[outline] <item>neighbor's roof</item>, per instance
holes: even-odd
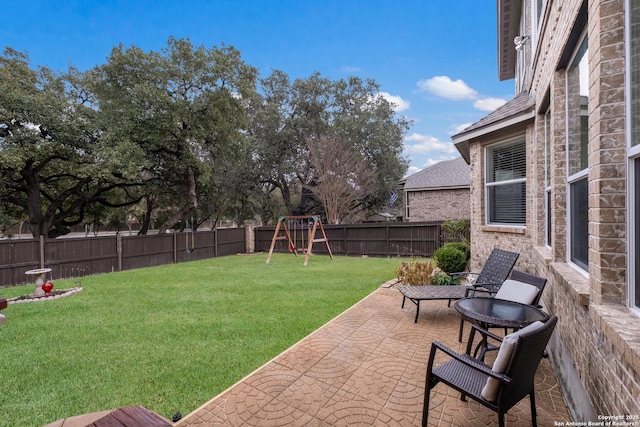
[[[534,119],[535,115],[535,100],[530,96],[528,92],[522,92],[505,104],[457,134],[453,135],[452,139],[456,147],[464,159],[469,163],[469,143],[479,138],[484,137],[496,132],[512,129],[515,127],[525,125]]]
[[[470,187],[470,170],[468,165],[464,159],[460,157],[456,159],[447,161],[442,161],[409,176],[401,181],[404,185],[404,190],[427,190],[446,189]]]

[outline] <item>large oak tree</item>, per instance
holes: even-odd
[[[7,48],[0,58],[0,182],[0,202],[5,210],[27,215],[26,224],[34,237],[42,235],[53,237],[68,233],[69,226],[82,223],[88,207],[95,205],[114,207],[136,203],[140,196],[136,189],[143,185],[136,162],[140,151],[127,140],[115,141],[105,139],[94,97],[88,87],[87,76],[72,69],[66,74],[56,73],[46,68],[31,69],[29,59],[26,55]]]
[[[198,207],[198,195],[209,182],[208,171],[228,162],[242,150],[245,139],[242,131],[246,126],[246,116],[242,99],[252,96],[255,86],[257,70],[242,61],[240,52],[231,47],[194,47],[189,40],[169,38],[166,48],[159,52],[146,52],[134,46],[127,48],[120,46],[113,49],[106,64],[95,69],[99,107],[108,117],[108,127],[113,140],[131,142],[144,152],[147,160],[145,174],[152,180],[154,191],[146,196],[150,206],[156,206],[159,200],[172,210],[169,217],[158,229],[163,232],[191,214]]]
[[[291,81],[286,73],[276,70],[260,82],[261,101],[250,103],[250,135],[254,144],[257,163],[263,185],[280,189],[288,215],[317,213],[318,208],[312,189],[318,178],[307,141],[321,141],[345,145],[344,149],[335,150],[357,153],[367,164],[370,171],[374,172],[375,180],[368,193],[358,199],[360,210],[372,209],[385,205],[390,191],[404,174],[407,165],[402,156],[403,138],[411,123],[406,118],[396,116],[392,105],[379,95],[379,86],[371,79],[364,80],[357,77],[334,81],[315,73],[308,78]]]

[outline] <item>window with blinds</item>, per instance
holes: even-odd
[[[588,271],[588,250],[589,246],[588,213],[588,129],[589,125],[588,116],[589,84],[588,39],[585,35],[575,51],[573,60],[566,73],[566,88],[567,134],[566,138],[567,150],[567,180],[569,184],[568,201],[569,246],[570,250],[569,259],[576,265],[583,269]]]
[[[486,152],[486,176],[485,180],[486,196],[486,208],[487,224],[496,225],[504,224],[524,226],[526,222],[526,145],[524,137],[516,140],[487,147]]]

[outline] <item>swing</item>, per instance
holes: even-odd
[[[266,263],[269,264],[273,251],[278,240],[287,240],[288,244],[287,249],[297,257],[299,252],[296,247],[297,235],[297,230],[300,226],[302,246],[301,252],[306,254],[304,264],[306,266],[312,251],[312,247],[314,243],[324,243],[331,259],[333,260],[333,256],[320,218],[316,216],[284,216],[279,218],[277,225],[275,229]],[[307,227],[309,234],[305,243],[304,228],[304,224],[303,220],[307,220]],[[322,234],[322,238],[315,239],[315,234],[318,227]],[[293,226],[293,239],[289,229]],[[280,234],[284,231],[284,235]]]
[[[191,253],[195,250],[195,240],[193,222],[193,218],[191,221],[191,231],[186,231],[185,234],[185,247],[186,253],[190,254]],[[191,244],[189,244],[189,235],[190,233],[191,240]],[[186,223],[187,227],[189,226],[189,222],[187,219]]]

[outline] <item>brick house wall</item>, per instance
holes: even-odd
[[[515,267],[549,279],[542,298],[545,310],[560,317],[549,348],[551,358],[575,421],[598,421],[598,415],[640,415],[640,318],[637,311],[627,306],[628,286],[627,174],[627,150],[625,88],[625,0],[547,0],[543,15],[544,21],[535,43],[528,44],[522,57],[530,62],[519,83],[533,98],[535,115],[533,122],[519,127],[513,126],[472,139],[458,136],[459,141],[468,142],[468,157],[471,173],[471,208],[472,268],[477,271],[495,246],[522,253]],[[581,29],[580,15],[584,17],[584,28],[588,34],[589,91],[588,116],[588,270],[582,270],[568,261],[569,209],[567,171],[576,159],[567,149],[568,117],[573,116],[567,104],[568,63]],[[485,223],[484,177],[485,149],[488,145],[525,134],[527,163],[526,190],[526,227],[493,226]],[[549,134],[551,211],[551,243],[546,241],[545,136]],[[522,11],[532,11],[532,0],[523,0]],[[546,130],[544,113],[550,109],[550,128]],[[531,20],[520,25],[531,35]],[[525,20],[532,17],[523,13]]]
[[[456,219],[466,219],[470,218],[470,190],[467,188],[463,189],[454,189],[411,191],[407,191],[406,197],[408,202],[409,210],[409,216],[405,217],[405,221],[410,222],[441,221]]]

